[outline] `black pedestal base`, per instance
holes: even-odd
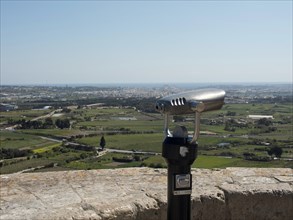
[[[168,220],[190,220],[191,206],[192,177],[190,172],[192,164],[196,158],[197,154],[197,144],[189,143],[187,138],[181,138],[167,137],[163,143],[162,155],[166,160],[168,164],[168,212],[167,214]]]

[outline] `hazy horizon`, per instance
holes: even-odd
[[[179,83],[173,82],[145,83],[141,83],[137,82],[139,83],[57,83],[43,84],[39,83],[23,84],[2,84],[2,86],[38,86],[49,87],[53,86],[58,87],[67,87],[65,86],[80,87],[86,86],[93,87],[102,87],[106,86],[113,87],[154,87],[159,86],[157,87],[168,86],[186,87],[199,86],[225,86],[223,85],[232,86],[267,86],[271,85],[282,86],[291,86],[292,90],[293,88],[293,84],[290,82],[197,82],[199,83],[194,82],[188,83],[190,82],[185,82]]]
[[[135,84],[216,83],[266,83],[292,83],[292,1],[159,1],[1,1],[1,85],[104,84]]]

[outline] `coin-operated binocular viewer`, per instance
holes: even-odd
[[[193,91],[172,95],[159,99],[156,103],[156,110],[164,114],[164,129],[165,139],[162,148],[162,155],[167,162],[168,166],[168,220],[188,220],[191,216],[191,197],[192,185],[191,166],[197,156],[197,141],[200,130],[200,114],[203,112],[221,109],[224,103],[225,91],[218,89],[200,89]],[[192,137],[189,137],[187,129],[183,126],[178,126],[170,133],[169,127],[170,115],[185,115],[187,114],[194,114],[194,132]]]

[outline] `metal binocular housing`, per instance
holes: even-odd
[[[216,89],[201,89],[172,95],[167,96],[158,100],[156,104],[156,110],[160,112],[165,114],[178,115],[187,114],[191,114],[195,112],[202,112],[220,109],[224,104],[225,92],[224,90]]]
[[[224,103],[224,99],[226,94],[224,90],[211,88],[209,89],[200,89],[182,93],[172,95],[164,97],[160,99],[156,102],[156,110],[164,114],[165,114],[165,121],[164,132],[166,137],[169,137],[173,135],[169,130],[168,126],[169,124],[169,115],[176,115],[195,114],[195,120],[194,125],[195,127],[192,142],[196,142],[199,134],[200,113],[208,111],[216,110],[221,109]]]
[[[220,109],[224,105],[225,91],[218,89],[199,89],[197,90],[171,95],[160,99],[156,102],[156,110],[164,114],[165,117],[164,122],[165,123],[164,128],[165,138],[162,145],[162,157],[164,157],[168,165],[168,201],[167,216],[168,220],[191,220],[191,203],[192,183],[191,166],[197,156],[197,139],[199,135],[200,115],[203,112]],[[169,115],[184,115],[186,114],[194,114],[194,133],[192,139],[188,136],[187,128],[183,126],[176,126],[172,134],[169,130]]]

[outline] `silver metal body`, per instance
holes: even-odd
[[[164,130],[165,136],[173,136],[169,130],[169,115],[176,115],[195,114],[194,129],[194,134],[192,140],[193,143],[198,139],[199,133],[200,117],[200,113],[207,111],[218,110],[222,107],[224,103],[224,99],[226,94],[224,90],[218,89],[200,89],[192,91],[177,94],[164,97],[160,99],[156,102],[156,110],[164,114],[165,114],[165,121]]]
[[[224,102],[225,95],[225,91],[220,89],[201,89],[172,95],[167,96],[158,100],[156,103],[156,109],[160,112],[166,114],[174,115],[191,114],[195,112],[195,111],[200,112],[215,110],[219,109],[223,106]]]

